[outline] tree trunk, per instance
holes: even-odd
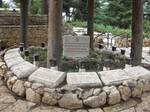
[[[4,1],[0,0],[0,8],[2,8],[3,2]]]
[[[132,23],[132,35],[131,50],[131,62],[133,66],[136,66],[141,64],[142,58],[142,53],[143,37],[143,0],[133,0],[133,10],[132,14],[133,12]]]
[[[23,43],[24,43],[24,47],[27,48],[27,29],[28,21],[27,23],[28,19],[28,6],[29,0],[20,0],[21,4],[20,8],[21,10],[21,23],[20,32],[21,30],[20,36],[21,34],[20,38],[20,42]]]
[[[43,3],[42,7],[43,5],[42,10],[42,14],[44,14],[48,15],[48,8],[49,4],[48,6],[49,2],[48,0],[43,0],[42,4]]]
[[[47,61],[47,67],[50,67],[50,65],[49,61],[54,58],[59,62],[57,63],[59,63],[62,53],[62,37],[61,33],[62,25],[62,0],[49,0],[49,13],[48,22],[49,20],[48,27],[48,51],[47,58],[48,56]]]
[[[93,46],[93,23],[94,9],[94,0],[88,0],[88,28],[87,33],[90,37],[90,49],[93,50],[94,49]]]

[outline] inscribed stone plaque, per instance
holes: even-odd
[[[67,35],[63,37],[63,56],[73,58],[79,58],[77,57],[81,58],[86,57],[89,55],[89,51],[90,37],[88,36],[75,36]]]
[[[67,76],[67,83],[68,85],[72,85],[80,87],[93,87],[102,86],[102,83],[98,76],[96,72],[76,72],[72,73],[68,73]]]
[[[150,71],[140,66],[135,66],[137,67],[132,67],[124,69],[125,72],[127,72],[127,74],[131,74],[131,77],[135,79],[140,79],[138,78],[145,77],[143,78],[148,77],[149,79],[150,75]]]
[[[116,85],[121,83],[125,80],[130,79],[131,75],[132,74],[127,74],[124,70],[118,69],[116,70],[112,70],[99,72],[99,74],[103,83],[106,85],[112,85],[116,84]]]
[[[36,82],[37,83],[41,83],[52,88],[55,87],[56,87],[60,84],[65,80],[66,74],[64,72],[56,71],[49,69],[40,67],[40,68],[30,75],[32,76],[29,77],[29,81]]]
[[[26,61],[24,62],[22,62],[18,64],[11,67],[11,71],[19,78],[25,78],[32,74],[37,68],[36,66]]]

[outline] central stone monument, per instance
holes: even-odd
[[[88,36],[77,36],[65,35],[63,38],[63,56],[71,58],[80,58],[87,57],[89,55],[90,47],[90,37]]]

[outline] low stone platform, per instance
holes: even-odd
[[[2,59],[0,59],[0,63],[2,63],[0,67],[0,75],[6,84],[9,90],[15,95],[27,100],[26,102],[18,100],[13,102],[9,108],[3,108],[4,112],[15,112],[19,108],[23,112],[25,106],[26,109],[25,112],[42,112],[49,111],[48,109],[52,109],[50,111],[67,112],[110,112],[149,112],[149,103],[146,99],[150,99],[150,97],[143,97],[143,94],[150,93],[150,71],[140,66],[127,68],[122,70],[121,69],[115,70],[106,71],[95,73],[97,72],[84,72],[66,73],[45,68],[37,68],[32,64],[24,60],[22,57],[18,55],[19,51],[15,49],[6,51],[5,56],[1,55]],[[28,102],[32,102],[35,105],[43,104],[50,105],[46,107],[42,105],[38,106],[30,106],[33,108],[28,107]],[[10,53],[16,53],[16,57],[18,61],[14,61],[14,58],[10,55],[6,55]],[[23,59],[23,61],[19,62],[19,57]],[[8,56],[8,59],[5,59],[4,58]],[[57,107],[51,107],[55,105]],[[3,60],[4,59],[5,63],[4,64]],[[1,103],[1,97],[0,98]],[[0,95],[1,96],[1,91]]]
[[[69,73],[68,72],[67,77],[66,81],[67,79],[67,84],[70,85],[76,86],[79,87],[98,87],[102,86],[101,80],[99,78],[96,72],[78,72],[76,73]]]
[[[52,88],[56,87],[60,84],[65,80],[66,74],[64,72],[56,71],[40,67],[38,70],[37,70],[32,74],[31,75],[29,78],[29,82],[30,81],[38,83],[41,83],[47,86]]]
[[[25,61],[26,62],[22,62],[13,66],[10,68],[13,73],[19,78],[26,78],[34,72],[37,68],[36,66],[30,63]]]
[[[126,68],[122,70],[120,69],[116,70],[112,70],[99,72],[99,76],[100,76],[102,81],[104,84],[105,85],[118,85],[122,83],[126,80],[132,79],[137,80],[141,78],[148,77],[146,78],[150,78],[150,71],[145,69],[145,68],[138,66],[136,67],[132,67]]]

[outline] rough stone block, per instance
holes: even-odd
[[[36,66],[28,62],[22,62],[19,64],[15,65],[11,67],[12,72],[19,78],[25,78],[32,74],[37,68]]]
[[[60,84],[65,80],[66,74],[64,72],[56,71],[53,70],[40,67],[38,70],[37,70],[32,74],[31,75],[29,78],[29,81],[32,81],[37,83],[41,83],[52,88],[55,87],[56,87]]]
[[[72,85],[80,87],[93,87],[102,86],[102,84],[96,72],[77,72],[75,73],[68,73],[67,76],[67,83],[68,85]]]
[[[106,85],[112,85],[117,84],[115,85],[122,83],[124,80],[129,79],[130,79],[130,75],[132,74],[128,74],[124,71],[120,69],[116,69],[118,70],[112,70],[99,72],[99,74],[103,83]]]

